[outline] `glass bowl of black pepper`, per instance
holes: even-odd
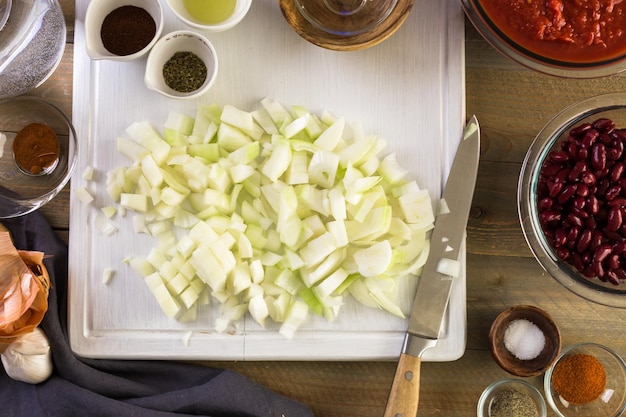
[[[142,57],[152,48],[159,38],[162,32],[164,24],[163,8],[159,0],[109,0],[105,1],[91,1],[87,9],[85,19],[85,34],[86,49],[89,57],[96,60],[103,59],[118,61],[131,61]]]
[[[503,417],[512,416],[535,417],[547,417],[547,408],[546,403],[542,395],[538,389],[527,381],[519,379],[504,379],[495,382],[490,385],[484,390],[479,399],[477,407],[477,417]]]
[[[544,390],[547,402],[552,410],[560,417],[619,417],[626,409],[626,367],[623,360],[616,352],[609,348],[596,343],[581,343],[566,347],[555,363],[544,375]]]
[[[564,287],[584,299],[611,307],[626,308],[626,93],[612,93],[589,98],[567,107],[546,124],[530,146],[523,163],[518,184],[518,210],[523,233],[533,254],[543,268]]]
[[[22,95],[9,99],[0,100],[0,218],[13,218],[32,212],[50,201],[68,184],[75,166],[77,153],[76,133],[70,119],[60,108],[40,98]]]

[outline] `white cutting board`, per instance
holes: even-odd
[[[150,120],[160,130],[170,109],[194,115],[198,103],[230,104],[252,111],[263,97],[270,97],[286,105],[303,105],[317,113],[326,110],[388,140],[388,152],[396,151],[401,164],[411,170],[411,176],[432,193],[433,201],[438,198],[462,131],[465,116],[464,75],[464,19],[458,0],[417,0],[406,22],[392,37],[372,48],[351,53],[325,50],[303,40],[285,23],[276,0],[255,0],[245,20],[231,31],[208,35],[219,56],[219,73],[213,88],[198,101],[176,101],[147,90],[142,83],[146,58],[133,62],[91,61],[85,51],[84,17],[89,0],[76,0],[73,119],[77,132],[79,148],[78,162],[71,188],[86,187],[95,195],[94,207],[86,207],[71,194],[69,277],[69,333],[72,350],[80,356],[100,358],[144,358],[239,360],[378,360],[397,359],[408,322],[384,312],[349,303],[333,324],[313,315],[291,341],[279,335],[274,325],[264,329],[248,318],[237,334],[218,334],[212,330],[217,308],[207,309],[196,322],[183,324],[165,317],[142,280],[122,260],[128,256],[145,256],[155,243],[150,237],[134,234],[130,215],[113,221],[119,230],[114,236],[103,236],[94,223],[94,211],[111,203],[104,186],[105,172],[127,161],[116,152],[115,141],[133,121]],[[422,357],[426,361],[456,360],[464,353],[466,336],[465,269],[452,289],[444,337]],[[164,34],[182,27],[162,0],[165,16]],[[96,168],[96,181],[85,181],[81,175],[87,166]],[[108,286],[102,283],[102,271],[109,266],[116,272]],[[190,330],[192,335],[187,346],[182,340]],[[414,294],[406,294],[408,306]]]

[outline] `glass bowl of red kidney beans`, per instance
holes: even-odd
[[[521,171],[518,187],[518,209],[522,228],[529,247],[543,268],[565,287],[583,298],[608,306],[626,308],[626,93],[614,93],[590,98],[570,106],[556,116],[541,130],[528,150]]]

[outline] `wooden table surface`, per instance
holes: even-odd
[[[542,126],[565,106],[590,96],[609,92],[626,91],[626,77],[620,75],[592,80],[561,79],[536,73],[516,65],[497,53],[479,36],[470,23],[466,21],[466,107],[468,115],[476,114],[483,129],[481,163],[468,227],[467,250],[467,347],[463,358],[452,362],[422,364],[419,416],[475,416],[477,402],[482,390],[493,381],[510,376],[493,361],[488,349],[487,336],[491,322],[501,310],[515,304],[531,304],[546,310],[560,326],[564,346],[588,340],[608,345],[626,358],[626,339],[621,330],[626,322],[626,310],[614,309],[587,302],[560,286],[542,270],[530,253],[519,226],[516,205],[516,185],[522,161],[528,146]],[[234,369],[267,387],[310,406],[317,417],[382,417],[396,364],[391,362],[205,362],[206,365]],[[74,11],[73,0],[60,0],[68,25],[68,43],[63,60],[53,76],[33,93],[55,103],[71,114]],[[67,238],[69,225],[69,186],[62,193],[41,210],[61,235]],[[541,389],[542,377],[526,379]]]

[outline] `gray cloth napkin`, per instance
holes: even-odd
[[[77,358],[70,349],[67,334],[67,247],[55,234],[42,214],[36,212],[23,217],[2,221],[12,234],[15,246],[19,249],[40,251],[49,256],[45,261],[52,283],[49,299],[49,309],[40,326],[50,340],[55,371],[45,383],[34,385],[11,380],[0,365],[0,415],[12,417],[107,417],[118,416],[149,417],[198,416],[225,417],[305,417],[314,415],[307,407],[257,384],[237,372],[168,361],[120,361]]]

